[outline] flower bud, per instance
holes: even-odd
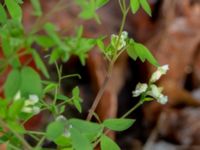
[[[162,66],[157,68],[157,69],[152,75],[150,79],[150,82],[153,83],[159,80],[162,75],[167,74],[165,73],[169,70],[169,66],[168,65],[164,65]]]

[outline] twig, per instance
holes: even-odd
[[[20,140],[26,149],[27,150],[32,150],[31,146],[27,143],[23,137],[14,130],[7,125],[1,118],[0,120],[0,124],[3,128],[7,128],[8,129]]]
[[[109,67],[108,72],[102,86],[101,87],[98,93],[97,94],[96,98],[95,99],[90,110],[89,109],[89,113],[86,120],[89,121],[91,120],[94,113],[98,105],[105,90],[107,85],[108,84],[111,77],[112,71],[114,64],[115,63],[111,63]]]

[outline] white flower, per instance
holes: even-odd
[[[69,125],[70,130],[73,126],[71,125]]]
[[[168,65],[164,65],[162,66],[157,68],[157,69],[152,75],[150,79],[150,82],[153,83],[159,80],[162,75],[167,74],[165,73],[169,70],[169,66]]]
[[[64,136],[68,138],[71,137],[71,133],[69,131],[65,131],[63,135]]]
[[[135,97],[136,97],[140,95],[146,91],[148,87],[147,84],[143,83],[138,83],[136,87],[135,91],[132,92],[134,98]]]
[[[23,105],[28,106],[32,106],[36,104],[37,102],[38,104],[39,98],[37,95],[29,95],[29,99],[25,100],[25,104]]]
[[[29,99],[25,100],[24,105],[23,109],[22,107],[22,112],[29,113],[38,114],[40,111],[40,107],[36,106],[36,105],[39,101],[39,97],[36,95],[29,95]]]
[[[168,100],[168,97],[163,95],[161,92],[162,92],[163,88],[159,87],[155,86],[157,85],[152,84],[150,87],[151,90],[147,92],[147,95],[149,95],[156,99],[157,101],[158,102],[162,104],[166,104]]]
[[[31,113],[36,114],[40,113],[40,108],[36,106],[32,107],[24,107],[22,108],[22,112],[27,113]]]
[[[27,113],[32,113],[33,112],[33,108],[29,107],[23,107],[22,110],[22,112]]]
[[[128,33],[125,31],[123,31],[121,35],[120,39],[119,41],[119,36],[114,34],[111,35],[111,42],[112,46],[118,50],[120,50],[125,47],[127,43],[126,44],[126,40],[128,37]]]
[[[163,89],[161,87],[157,87],[155,84],[151,84],[153,85],[150,85],[150,88],[151,90],[147,92],[147,94],[155,98],[159,97],[160,96]]]
[[[40,108],[38,106],[34,106],[32,109],[32,113],[35,114],[39,114],[40,112]]]
[[[16,101],[20,99],[21,97],[21,92],[19,90],[14,97],[14,101]]]
[[[123,31],[121,35],[121,37],[124,41],[125,40],[128,38],[128,32],[127,31]]]
[[[55,120],[58,121],[66,121],[67,120],[65,116],[61,115],[58,116],[58,118],[57,116]]]
[[[158,98],[157,101],[161,104],[166,104],[168,101],[168,97],[161,94]]]

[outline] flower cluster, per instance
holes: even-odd
[[[120,50],[126,46],[127,42],[126,41],[128,37],[128,33],[125,31],[123,31],[121,35],[122,36],[120,36],[113,34],[111,37],[111,43],[114,48],[119,51]]]
[[[29,113],[38,114],[40,112],[40,108],[36,105],[39,101],[39,99],[37,95],[29,95],[29,99],[25,100],[24,107],[23,106],[22,112]]]
[[[22,109],[22,112],[26,113],[30,113],[37,114],[40,112],[40,107],[38,106],[37,105],[39,101],[39,97],[36,95],[29,95],[29,98],[25,100],[24,105]],[[16,101],[21,99],[21,93],[19,92],[18,91],[14,98],[15,102]]]
[[[168,65],[163,65],[165,66],[158,67],[157,69],[152,75],[150,79],[150,80],[149,84],[143,83],[138,83],[136,87],[135,91],[131,92],[133,93],[133,97],[135,97],[139,96],[144,93],[145,93],[145,96],[150,96],[155,99],[158,100],[156,101],[162,104],[166,104],[168,100],[168,97],[162,94],[162,93],[163,88],[161,87],[157,87],[154,83],[159,80],[162,75],[166,74],[166,73],[169,69]]]

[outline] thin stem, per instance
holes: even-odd
[[[14,150],[21,150],[21,149],[17,147],[10,143],[9,142],[9,146]]]
[[[7,128],[8,129],[20,140],[26,149],[27,150],[32,150],[31,146],[27,143],[23,137],[14,130],[7,125],[1,118],[0,120],[0,124],[3,128]]]
[[[61,77],[61,80],[68,78],[75,77],[79,77],[77,78],[81,79],[81,76],[78,74],[72,74],[70,75],[66,75]]]
[[[41,146],[45,139],[45,136],[43,136],[38,143],[35,148],[36,149],[40,147],[41,147]]]
[[[27,133],[38,135],[44,135],[46,133],[37,131],[29,131],[31,130],[27,131]]]
[[[72,102],[73,98],[73,97],[68,100],[58,104],[57,107],[59,107],[68,103]]]
[[[28,135],[36,141],[37,141],[41,140],[36,136],[32,134],[30,134]]]
[[[127,10],[123,10],[122,13],[123,14],[122,21],[118,35],[119,35],[119,37],[117,41],[116,47],[118,47],[119,46],[122,34],[125,24],[128,12],[130,8],[130,5]],[[114,57],[113,58],[115,62],[117,58],[118,58],[117,53],[119,51],[115,50]]]
[[[100,101],[103,94],[110,79],[111,78],[112,70],[116,61],[118,57],[117,49],[116,51],[115,49],[115,52],[111,61],[110,62],[108,71],[105,79],[103,84],[100,89],[93,103],[86,120],[89,121],[91,120],[94,113]],[[130,6],[129,6],[127,10],[125,0],[122,1],[124,2],[119,1],[120,5],[122,6],[119,6],[124,8],[124,9],[122,13],[123,13],[122,23],[121,24],[119,32],[119,37],[116,45],[118,46],[116,46],[117,48],[120,43],[120,41],[122,33],[123,30],[125,25],[127,14],[129,10]]]
[[[123,6],[121,2],[121,0],[118,0],[121,11],[124,12],[124,10]]]
[[[133,107],[121,117],[122,118],[120,119],[125,118],[128,116],[139,107],[143,104],[143,101],[140,100],[137,104]]]
[[[141,98],[140,101],[135,105],[133,106],[135,107],[133,107],[122,116],[121,115],[120,119],[123,119],[130,115],[130,114],[143,104],[143,100]],[[96,147],[100,141],[100,137],[94,144],[94,147]],[[107,129],[104,133],[104,135],[106,135],[112,130]]]
[[[90,110],[89,109],[89,113],[86,120],[89,121],[91,120],[94,113],[99,103],[104,92],[109,81],[111,77],[112,71],[114,64],[114,62],[111,62],[109,66],[108,72],[102,86],[101,87],[98,93],[97,94],[97,95]]]

